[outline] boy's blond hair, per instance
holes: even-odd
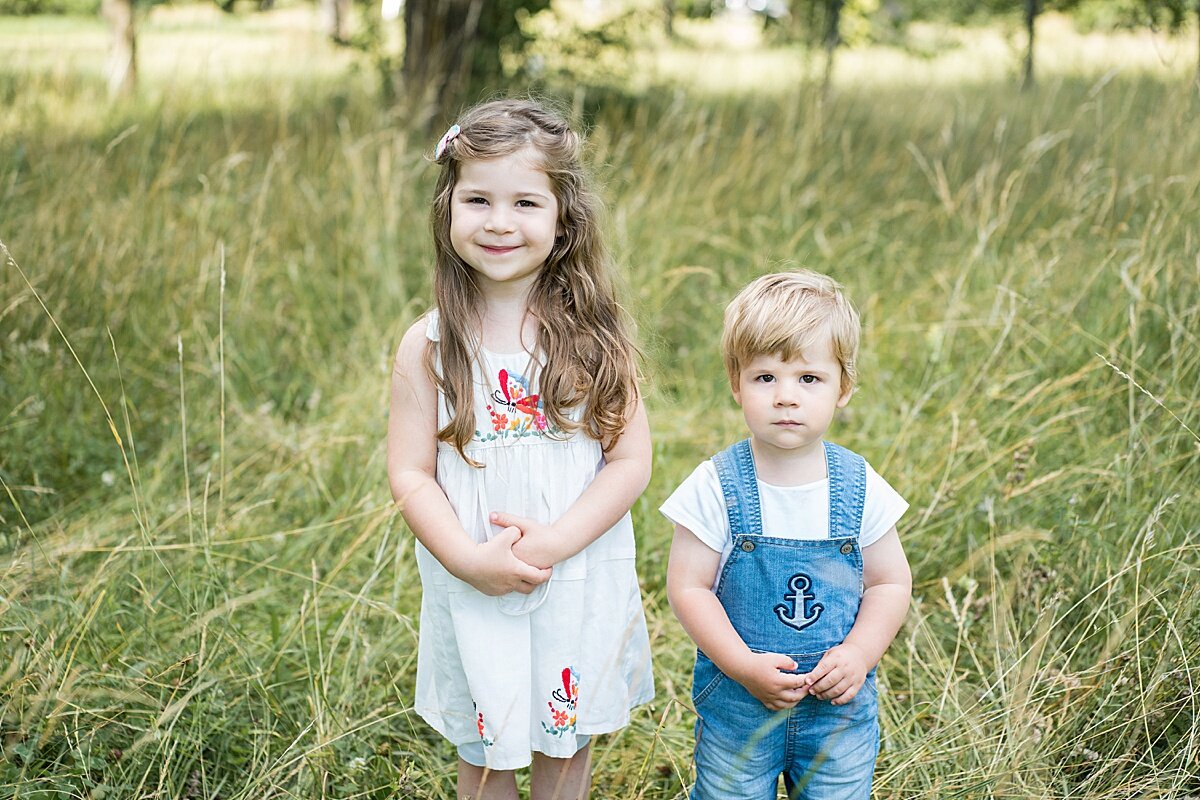
[[[841,285],[829,277],[809,270],[796,270],[765,275],[750,283],[730,302],[725,311],[722,349],[725,366],[732,386],[737,388],[742,368],[756,356],[778,355],[785,360],[793,360],[823,336],[828,336],[834,356],[841,365],[841,392],[846,395],[853,390],[857,377],[856,363],[860,337],[860,320],[857,312],[843,293]]]

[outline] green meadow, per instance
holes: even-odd
[[[595,741],[593,798],[680,800],[690,785],[692,648],[664,598],[670,529],[656,507],[698,462],[744,433],[717,352],[723,305],[761,271],[803,264],[845,283],[866,323],[860,388],[831,437],[865,455],[912,504],[899,529],[914,570],[914,606],[879,670],[883,740],[875,785],[878,798],[1200,798],[1200,126],[1194,36],[1081,36],[1054,22],[1034,91],[1017,90],[1018,50],[1004,31],[942,32],[932,56],[879,47],[843,53],[831,89],[795,50],[724,46],[695,24],[680,43],[635,53],[623,85],[556,90],[587,129],[628,307],[638,324],[654,443],[654,480],[633,511],[658,694],[624,731]],[[402,331],[430,306],[429,153],[447,117],[423,132],[380,101],[371,65],[322,42],[308,8],[230,17],[188,6],[153,10],[141,25],[142,89],[138,101],[109,104],[104,85],[105,30],[99,20],[0,19],[0,656],[0,798],[345,798],[453,798],[454,751],[412,712],[420,589],[410,534],[390,501],[383,449],[390,362]]]

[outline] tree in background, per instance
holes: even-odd
[[[103,17],[108,23],[111,35],[109,61],[106,72],[109,93],[112,98],[132,96],[136,92],[137,82],[136,36],[133,0],[102,0],[101,11]]]
[[[437,115],[448,116],[460,105],[470,92],[496,87],[502,74],[501,54],[504,50],[519,51],[525,47],[525,36],[518,22],[518,13],[535,13],[550,6],[550,0],[408,0],[404,9],[405,47],[401,69],[402,93],[417,124],[429,124]]]
[[[827,88],[831,82],[836,50],[843,43],[842,32],[843,13],[846,9],[847,4],[846,0],[792,0],[787,5],[786,13],[791,22],[787,27],[790,32],[790,37],[809,46],[822,48],[824,55],[823,85]],[[854,0],[850,0],[851,11],[856,11],[859,4]]]
[[[1122,9],[1125,23],[1130,27],[1140,24],[1156,29],[1163,26],[1173,33],[1178,33],[1185,25],[1190,12],[1194,9],[1197,27],[1197,44],[1200,49],[1200,0],[1138,0],[1132,9]],[[1198,51],[1195,76],[1196,81],[1200,85],[1200,51]],[[1125,6],[1125,3],[1115,3],[1119,6]]]
[[[1040,0],[1024,0],[1024,20],[1027,39],[1027,43],[1023,66],[1022,83],[1022,89],[1029,90],[1034,84],[1034,51],[1036,20],[1040,10]]]
[[[351,0],[318,0],[324,31],[335,44],[343,45],[349,43],[349,26],[351,11]]]

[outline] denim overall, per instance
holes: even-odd
[[[859,535],[865,495],[866,472],[863,458],[835,444],[824,443],[829,482],[829,539],[817,540],[762,537],[761,509],[750,442],[745,439],[713,457],[729,516],[733,547],[715,591],[737,633],[752,651],[786,654],[796,662],[799,674],[812,670],[827,649],[840,644],[851,630],[859,608],[863,573]],[[735,680],[723,675],[708,657],[697,651],[692,697],[698,715],[695,754],[697,777],[691,800],[775,800],[779,775],[783,774],[789,797],[828,800],[868,799],[878,746],[877,699],[873,669],[852,702],[838,707],[810,695],[790,710],[770,711]]]

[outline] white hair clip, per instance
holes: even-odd
[[[448,145],[452,141],[460,134],[462,128],[457,124],[452,124],[438,142],[435,149],[435,160],[440,160]]]

